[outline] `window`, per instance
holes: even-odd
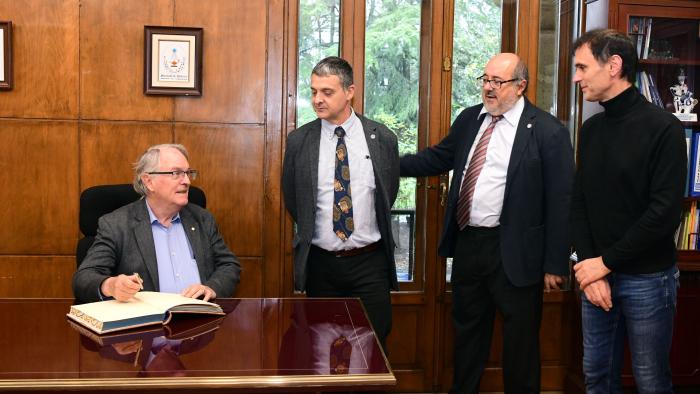
[[[314,120],[316,116],[311,103],[310,80],[311,71],[317,62],[328,56],[339,56],[340,22],[340,0],[300,0],[299,5],[297,89],[297,125],[300,126]]]
[[[397,134],[400,155],[416,152],[418,144],[418,126],[421,7],[421,0],[367,0],[365,4],[366,25],[365,29],[365,70],[364,103],[366,115],[370,118],[383,123]],[[402,178],[399,194],[392,210],[392,228],[397,246],[395,256],[399,281],[412,281],[414,277],[416,182],[415,178]]]
[[[471,106],[481,103],[481,87],[476,83],[476,79],[483,74],[484,67],[490,58],[501,51],[503,5],[501,0],[455,0],[453,42],[452,83],[452,93],[451,118],[453,122],[462,110]],[[446,279],[449,283],[452,270],[452,259],[448,258],[446,264]]]

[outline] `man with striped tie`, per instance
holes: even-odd
[[[294,130],[288,136],[283,167],[282,186],[286,208],[297,225],[293,242],[295,288],[312,297],[360,297],[378,338],[383,347],[392,323],[390,289],[398,290],[394,253],[395,246],[391,228],[391,208],[398,194],[399,182],[398,142],[395,134],[385,126],[356,113],[350,105],[354,94],[353,71],[348,62],[338,57],[329,57],[320,61],[312,70],[311,81],[312,104],[318,118]]]
[[[477,82],[482,90],[482,104],[463,110],[453,123],[448,135],[438,144],[413,155],[401,157],[401,176],[433,176],[454,169],[439,251],[442,256],[452,257],[453,319],[455,332],[454,378],[451,393],[476,393],[489,352],[496,310],[503,316],[503,375],[505,392],[532,393],[540,390],[539,332],[542,306],[542,290],[558,289],[568,274],[569,230],[568,224],[573,172],[573,154],[568,130],[554,117],[532,105],[524,95],[528,81],[527,67],[516,54],[502,53],[491,58]]]

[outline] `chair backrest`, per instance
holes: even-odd
[[[109,213],[140,198],[140,196],[133,188],[132,184],[118,184],[114,185],[102,185],[90,187],[82,192],[80,197],[79,218],[79,224],[80,230],[84,237],[79,240],[76,249],[76,262],[79,267],[92,243],[97,232],[99,218],[104,215]],[[189,202],[200,206],[206,209],[206,196],[202,190],[194,186],[190,186],[189,193]]]

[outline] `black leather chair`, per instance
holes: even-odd
[[[90,187],[82,192],[80,197],[79,218],[79,224],[80,230],[84,236],[78,242],[76,250],[76,259],[77,267],[79,267],[86,255],[88,250],[93,243],[97,232],[99,218],[104,215],[111,212],[140,198],[140,196],[133,188],[132,184],[117,184],[115,185],[102,185]],[[189,193],[189,202],[194,203],[206,209],[206,196],[202,190],[194,186],[190,186]]]

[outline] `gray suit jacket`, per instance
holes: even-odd
[[[317,119],[291,132],[288,136],[283,167],[282,185],[286,207],[296,224],[296,233],[293,241],[294,257],[295,289],[301,291],[306,289],[306,267],[309,251],[315,228],[315,219],[317,195],[319,153],[321,133],[321,120]],[[395,244],[391,229],[391,208],[398,194],[399,182],[399,167],[398,144],[396,135],[385,126],[357,114],[362,123],[372,163],[376,186],[375,193],[375,211],[391,277],[392,289],[398,290],[394,257]]]
[[[130,275],[137,272],[144,281],[143,285],[145,291],[159,291],[158,269],[152,230],[145,200],[140,199],[100,218],[96,238],[77,272],[73,275],[73,293],[78,302],[90,302],[99,301],[98,289],[103,281],[109,277],[121,274]],[[231,297],[239,280],[240,265],[238,260],[225,244],[217,228],[214,217],[206,210],[194,204],[189,204],[180,211],[180,217],[197,262],[200,278],[203,284],[213,289],[219,297]]]

